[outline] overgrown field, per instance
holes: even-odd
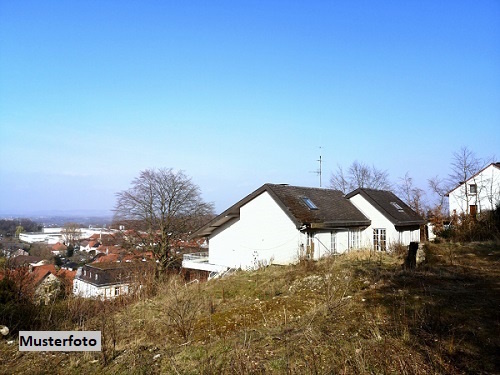
[[[401,270],[402,259],[386,253],[357,252],[287,267],[272,266],[255,272],[238,272],[223,279],[186,285],[177,277],[160,285],[156,296],[122,303],[96,304],[100,309],[61,323],[61,329],[103,330],[103,353],[18,353],[17,336],[0,339],[0,373],[152,374],[240,374],[263,373],[292,374],[355,374],[374,373],[423,374],[500,373],[500,245],[492,242],[468,244],[426,244],[426,262],[413,272]],[[7,344],[7,340],[15,340],[14,344]]]

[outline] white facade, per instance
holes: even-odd
[[[42,228],[42,232],[28,232],[19,234],[19,239],[24,242],[29,243],[41,242],[45,242],[49,244],[55,244],[65,240],[63,232],[64,228],[59,227],[57,228]],[[102,235],[115,233],[113,232],[115,231],[104,228],[79,228],[80,233],[79,238],[80,239],[88,238],[93,235],[96,234]]]
[[[209,263],[234,268],[252,268],[267,264],[289,264],[295,262],[299,259],[301,243],[305,244],[306,236],[298,231],[295,225],[267,192],[263,193],[240,208],[240,216],[229,222],[221,228],[213,232],[209,238]]]
[[[44,242],[48,239],[49,235],[42,233],[27,232],[23,233],[19,233],[19,239],[20,240],[27,243]]]
[[[349,239],[353,231],[358,233],[359,229],[351,230],[344,229],[332,230],[309,230],[309,234],[305,231],[300,231],[284,211],[266,191],[239,208],[241,214],[213,232],[209,237],[209,246],[208,263],[184,262],[183,267],[190,268],[217,271],[218,267],[229,268],[254,269],[264,265],[274,264],[283,265],[297,263],[301,257],[309,257],[316,259],[335,253],[342,253],[353,247],[360,248],[358,240],[355,246],[351,246]]]
[[[230,268],[247,270],[270,264],[286,265],[295,263],[302,259],[318,259],[325,256],[362,248],[381,250],[388,250],[391,243],[398,243],[406,245],[413,241],[418,242],[420,238],[420,225],[425,222],[413,211],[391,192],[379,190],[363,190],[352,192],[346,196],[334,190],[266,184],[218,216],[197,231],[196,236],[208,237],[209,253],[185,254],[183,261],[183,268],[203,270],[216,273]],[[314,202],[309,194],[314,196]]]
[[[500,204],[500,163],[492,163],[465,182],[458,186],[448,194],[449,198],[449,204],[450,214],[462,214],[460,213],[470,214],[479,213],[486,210],[494,210],[496,205]]]
[[[85,298],[94,298],[109,299],[114,298],[120,295],[128,294],[129,290],[129,284],[116,284],[101,286],[94,285],[88,282],[75,278],[73,282],[73,294]]]
[[[314,249],[313,259],[317,259],[329,255],[343,253],[353,248],[358,249],[360,246],[357,240],[353,245],[349,240],[352,235],[353,237],[353,232],[361,232],[356,227],[350,230],[346,229],[324,230],[313,232],[309,235],[309,241],[306,240],[305,244],[307,253],[307,245],[312,241]]]
[[[398,230],[392,222],[384,215],[364,198],[360,193],[350,198],[350,200],[363,214],[371,220],[371,225],[362,232],[361,237],[361,247],[366,248],[374,248],[375,237],[380,241],[385,240],[385,249],[379,249],[384,250],[388,248],[390,244],[399,243],[406,246],[411,242],[419,242],[420,238],[420,228],[412,229],[407,228]],[[385,238],[383,240],[383,234],[385,234]]]

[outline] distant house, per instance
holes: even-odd
[[[60,279],[56,276],[57,272],[56,268],[52,265],[43,265],[41,266],[33,267],[31,271],[33,276],[34,294],[35,303],[48,305],[51,301],[55,300],[64,288]]]
[[[345,196],[342,192],[334,190],[271,184],[265,184],[232,206],[194,233],[192,237],[205,237],[208,242],[208,253],[188,254],[184,256],[183,267],[208,272],[221,272],[230,268],[252,269],[267,264],[288,264],[296,262],[302,258],[318,259],[326,255],[340,253],[350,250],[364,248],[387,249],[390,243],[396,242],[408,245],[410,241],[419,241],[419,226],[425,222],[392,192],[377,190],[359,189]]]
[[[93,250],[96,252],[97,252],[97,250],[100,245],[99,241],[96,240],[92,240],[88,241],[85,240],[80,243],[80,246],[79,251],[84,251],[88,253],[89,252]]]
[[[20,255],[13,258],[9,259],[9,266],[13,268],[17,268],[25,266],[36,266],[43,265],[48,263],[48,261],[40,257],[27,255]]]
[[[18,256],[28,256],[29,254],[28,252],[22,249],[7,248],[5,249],[0,249],[0,250],[6,258],[14,258]]]
[[[63,255],[65,254],[67,250],[67,246],[60,242],[54,244],[51,249],[52,254],[57,255]]]
[[[448,193],[450,214],[469,214],[474,216],[479,213],[486,210],[494,210],[497,205],[500,204],[500,162],[496,162],[490,164],[478,172],[466,181],[462,182]]]
[[[64,270],[58,270],[53,264],[42,264],[34,265],[30,264],[29,267],[24,264],[21,266],[7,270],[8,277],[15,283],[21,295],[33,299],[34,303],[47,305],[59,297],[71,293],[72,281],[76,272]],[[0,274],[0,279],[6,275]]]
[[[78,269],[73,284],[73,294],[86,298],[96,298],[109,299],[128,294],[139,288],[144,277],[152,269],[151,262],[100,262],[96,263],[87,264]]]

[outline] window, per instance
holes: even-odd
[[[472,194],[477,194],[477,185],[475,184],[470,184],[469,187],[469,193]]]
[[[115,287],[114,290],[114,292],[115,296],[119,296],[120,292],[120,288],[119,287]]]
[[[313,259],[314,255],[314,233],[310,232],[308,232],[307,235],[307,240],[306,255],[306,259]]]
[[[360,246],[360,230],[358,229],[354,229],[349,231],[350,243],[349,241],[350,247],[348,248],[353,249],[358,249]]]
[[[397,203],[395,202],[390,202],[390,204],[394,207],[400,212],[404,212],[403,208]]]
[[[302,197],[302,199],[306,205],[307,205],[309,209],[313,210],[317,210],[319,208],[307,197]]]
[[[374,250],[379,251],[385,251],[386,249],[386,229],[373,229],[373,238]]]
[[[95,274],[95,280],[98,280],[98,274]]]
[[[336,254],[337,252],[337,239],[336,232],[332,231],[331,234],[331,252],[332,254]]]

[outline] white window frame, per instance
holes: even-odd
[[[337,232],[335,231],[331,231],[331,245],[330,250],[332,254],[337,254]]]
[[[374,228],[373,231],[373,246],[374,250],[379,251],[386,251],[387,249],[387,232],[385,228]]]
[[[359,249],[360,247],[360,236],[361,232],[360,229],[350,229],[349,232],[349,249]]]

